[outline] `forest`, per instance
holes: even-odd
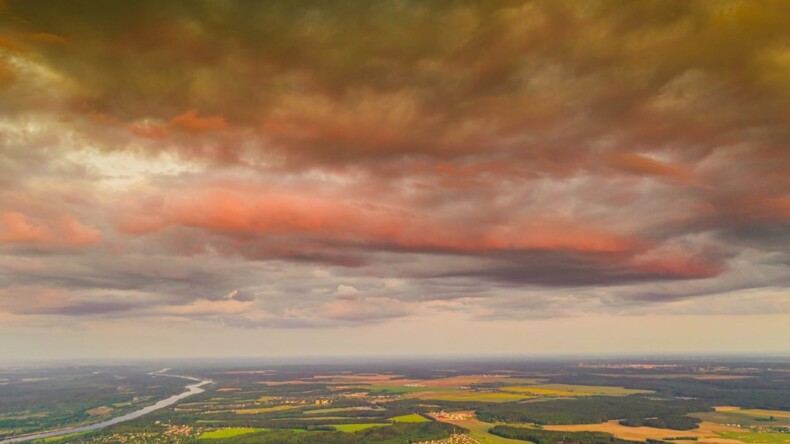
[[[489,430],[490,433],[505,438],[522,440],[531,442],[535,444],[554,444],[558,443],[569,444],[631,444],[637,442],[627,440],[619,439],[610,434],[601,432],[575,432],[551,431],[521,427],[497,425]]]

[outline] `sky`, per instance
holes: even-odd
[[[0,355],[5,360],[106,358],[426,355],[672,353],[790,353],[790,31],[790,2],[782,1],[349,0],[321,1],[0,0]]]

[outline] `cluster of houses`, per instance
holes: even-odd
[[[459,411],[447,412],[443,411],[430,413],[428,414],[438,420],[466,420],[474,418],[474,413],[469,411]]]
[[[418,442],[414,444],[481,444],[479,441],[466,434],[454,434],[447,438],[439,440],[428,441]]]

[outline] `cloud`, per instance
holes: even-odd
[[[13,211],[5,211],[0,214],[0,243],[64,246],[85,246],[98,244],[101,240],[101,233],[93,227],[87,226],[71,215],[63,215],[52,221],[31,218],[22,213]]]
[[[599,313],[705,312],[707,299],[713,312],[763,312],[779,306],[776,294],[789,287],[790,181],[786,172],[790,89],[785,75],[790,11],[786,2],[597,2],[581,7],[573,1],[458,2],[380,1],[304,5],[287,2],[124,2],[102,10],[89,2],[30,2],[9,0],[1,13],[9,23],[0,33],[0,281],[2,310],[16,316],[82,318],[162,316],[250,327],[299,328],[366,324],[411,317],[423,310],[460,311],[475,319],[532,318]]]
[[[357,298],[339,297],[325,304],[322,308],[323,313],[328,319],[340,321],[351,321],[356,323],[365,322],[374,322],[403,317],[415,311],[413,307],[408,304],[396,299],[384,298]]]

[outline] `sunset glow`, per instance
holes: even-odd
[[[129,1],[97,8],[95,2],[0,0],[0,355],[8,359],[346,354],[517,354],[734,351],[787,352],[790,297],[790,1],[339,1],[335,2]]]

